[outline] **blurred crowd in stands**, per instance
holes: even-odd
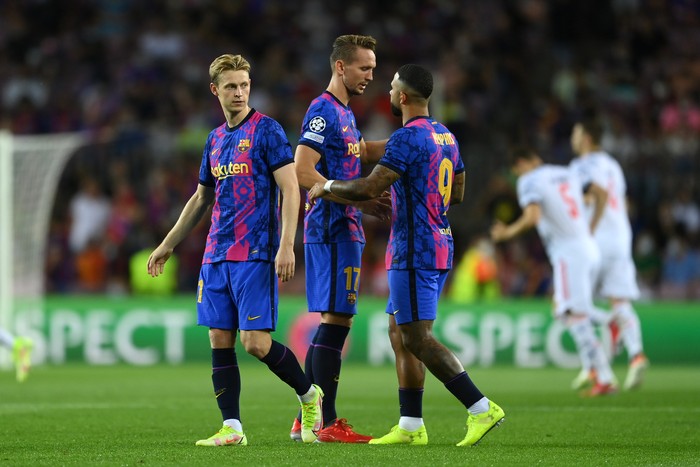
[[[364,96],[350,102],[366,140],[386,138],[401,123],[391,116],[388,99],[389,82],[399,65],[413,61],[433,69],[437,82],[431,109],[457,136],[468,171],[466,202],[449,211],[456,242],[456,267],[449,293],[456,299],[467,301],[499,296],[535,296],[549,293],[550,270],[535,233],[495,249],[485,235],[494,219],[511,220],[520,213],[505,159],[512,142],[527,140],[536,146],[548,162],[567,164],[573,155],[568,143],[572,124],[584,109],[596,108],[606,124],[605,146],[624,166],[628,183],[629,205],[640,284],[645,298],[700,299],[700,2],[696,0],[397,0],[389,2],[325,2],[318,0],[71,0],[0,0],[0,128],[20,134],[86,131],[91,142],[73,157],[61,178],[51,221],[46,273],[48,293],[123,293],[149,291],[143,255],[162,239],[195,189],[203,144],[209,131],[223,122],[217,100],[208,91],[208,65],[220,53],[241,53],[253,63],[251,106],[279,120],[295,145],[304,111],[330,80],[329,54],[333,38],[344,33],[370,34],[378,39],[376,73]],[[383,262],[388,226],[366,217],[367,242],[362,284],[365,293],[386,294]],[[166,291],[187,292],[194,290],[208,225],[203,225],[177,248],[177,271]],[[296,280],[284,286],[290,292],[303,293],[303,259],[300,229]]]

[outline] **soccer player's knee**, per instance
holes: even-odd
[[[259,359],[263,358],[269,353],[270,347],[271,342],[267,339],[254,335],[241,335],[241,342],[243,346],[247,353]]]
[[[403,333],[392,317],[389,321],[389,325],[387,333],[390,340],[391,346],[395,354],[405,353],[407,350],[404,345],[403,340]]]
[[[419,356],[424,345],[427,339],[427,336],[420,334],[408,332],[404,332],[402,335],[402,339],[404,347],[410,351],[413,355]]]
[[[329,312],[324,314],[323,312],[321,322],[323,324],[328,324],[348,327],[352,327],[353,319],[354,315],[343,313],[335,313]]]
[[[249,342],[243,344],[245,349],[247,353],[259,359],[263,358],[269,351],[269,345],[267,348],[259,342]]]

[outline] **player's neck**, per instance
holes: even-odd
[[[590,145],[584,147],[581,153],[581,157],[585,157],[593,153],[598,152],[602,149],[599,145]]]
[[[348,106],[351,97],[347,89],[340,78],[336,75],[334,75],[325,91],[329,92],[339,100],[343,105]]]
[[[402,109],[402,125],[404,125],[410,120],[417,117],[430,117],[429,111],[427,107],[419,107],[403,106]]]
[[[542,161],[532,161],[523,167],[521,173],[518,175],[521,176],[527,174],[540,167],[543,165]]]
[[[245,118],[249,113],[251,109],[248,105],[245,109],[239,112],[227,112],[226,115],[227,124],[229,128],[234,128],[240,124]]]

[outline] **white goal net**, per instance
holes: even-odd
[[[64,168],[71,156],[85,141],[84,135],[75,133],[65,134],[17,136],[0,130],[0,327],[16,333],[15,317],[18,312],[42,309],[44,290],[44,273],[49,221],[58,184]],[[5,352],[0,357],[0,364],[5,367],[9,361]]]

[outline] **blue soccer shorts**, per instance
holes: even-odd
[[[274,263],[261,261],[240,262],[224,261],[210,264],[203,264],[200,270],[197,292],[197,310],[198,324],[212,328],[232,330],[274,330],[276,326],[278,307],[278,291]]]
[[[306,292],[309,312],[332,312],[350,314],[357,314],[357,302],[360,283],[361,257],[365,243],[353,242],[344,242],[340,243],[320,244],[304,244],[305,263]]]
[[[409,269],[407,270],[388,270],[389,299],[385,313],[394,315],[397,325],[422,320],[436,320],[438,301],[448,275],[449,270],[433,270]]]

